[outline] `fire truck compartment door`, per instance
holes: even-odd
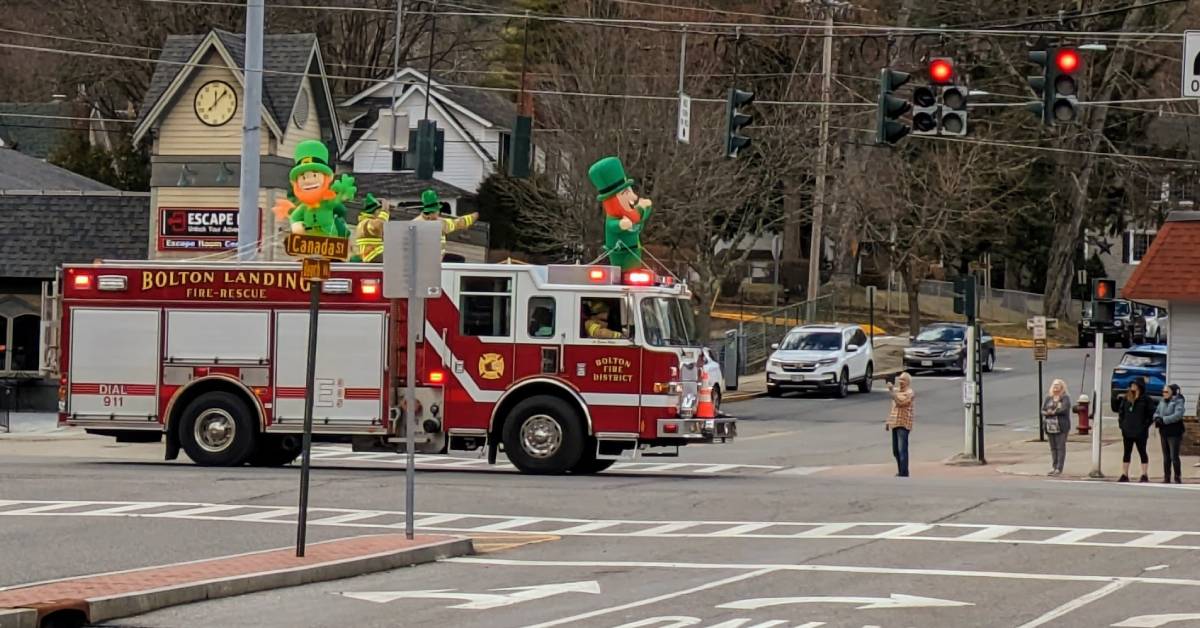
[[[325,425],[360,425],[364,427],[381,425],[383,380],[385,368],[385,314],[380,312],[347,312],[323,311],[319,314],[313,415],[314,427]],[[308,312],[277,312],[275,356],[274,421],[276,425],[300,427],[303,421],[305,384],[307,361]]]
[[[78,308],[71,311],[70,333],[68,414],[80,417],[101,416],[107,419],[158,417],[157,400],[161,311],[156,309],[102,309]]]
[[[237,363],[263,364],[268,357],[269,329],[269,311],[207,310],[174,310],[167,312],[167,339],[165,356],[168,362]]]

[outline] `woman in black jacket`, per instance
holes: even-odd
[[[1119,482],[1129,482],[1128,473],[1132,450],[1136,444],[1143,470],[1139,482],[1148,482],[1148,471],[1149,461],[1146,447],[1150,426],[1153,422],[1154,407],[1145,395],[1144,383],[1140,380],[1134,380],[1122,401],[1119,410],[1119,423],[1124,443],[1122,474]]]

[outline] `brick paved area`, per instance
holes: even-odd
[[[274,574],[318,569],[352,561],[408,552],[445,544],[459,538],[440,535],[417,535],[411,542],[400,533],[346,538],[308,544],[304,558],[296,558],[294,547],[250,553],[205,560],[74,578],[0,590],[0,608],[36,608],[76,606],[81,603],[165,589],[263,576]],[[92,616],[91,622],[102,619]],[[257,586],[255,591],[269,587]]]

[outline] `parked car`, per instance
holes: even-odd
[[[1112,374],[1110,382],[1111,394],[1111,407],[1114,412],[1118,411],[1120,398],[1129,388],[1132,381],[1139,378],[1145,378],[1147,386],[1145,391],[1149,397],[1157,401],[1166,383],[1166,371],[1167,349],[1165,345],[1137,345],[1126,352]]]
[[[907,371],[930,371],[947,370],[965,375],[967,368],[967,325],[959,323],[934,323],[923,328],[904,351],[904,366]],[[991,372],[995,366],[995,346],[994,339],[985,329],[981,328],[980,351],[980,363],[984,372]]]
[[[717,355],[709,347],[704,347],[702,350],[704,361],[702,368],[707,377],[707,381],[713,386],[712,394],[714,407],[719,413],[723,391],[726,389],[720,362]]]
[[[1135,312],[1132,303],[1126,300],[1117,300],[1114,305],[1114,319],[1110,322],[1100,322],[1095,320],[1090,302],[1084,305],[1082,319],[1078,326],[1079,347],[1088,347],[1094,345],[1096,332],[1102,332],[1105,345],[1119,344],[1125,348],[1129,348],[1146,335],[1146,322],[1144,318]]]
[[[1166,345],[1167,339],[1169,322],[1167,309],[1159,307],[1144,305],[1139,308],[1139,313],[1143,320],[1145,329],[1142,342],[1146,344]]]
[[[861,393],[871,392],[874,369],[874,357],[873,348],[865,333],[857,325],[804,325],[793,328],[780,343],[772,345],[773,352],[768,360],[766,374],[768,395],[778,397],[786,390],[826,390],[840,398],[847,396],[850,383],[855,383]]]

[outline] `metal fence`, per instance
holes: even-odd
[[[742,366],[740,373],[752,372],[764,365],[772,350],[771,345],[780,341],[791,328],[802,324],[834,321],[836,313],[835,298],[832,295],[781,307],[740,323],[737,332],[740,343],[740,361]]]
[[[999,322],[1022,323],[1031,317],[1045,315],[1045,297],[1041,294],[1002,289],[986,289],[979,285],[981,317],[985,320]],[[954,282],[924,280],[919,284],[920,305],[922,313],[937,318],[949,315],[954,295]],[[878,311],[896,314],[907,314],[909,309],[907,294],[898,284],[893,291],[882,289],[877,291],[876,304]],[[865,287],[854,287],[841,297],[841,303],[846,306],[860,308],[865,307]],[[1069,310],[1069,318],[1074,319],[1080,315],[1082,302],[1073,300]]]

